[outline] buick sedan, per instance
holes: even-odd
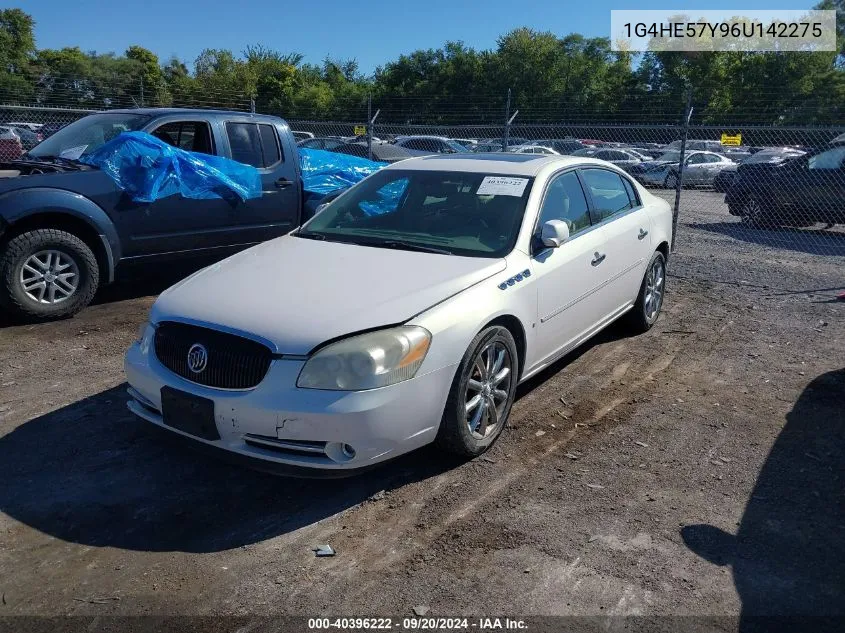
[[[386,167],[341,194],[296,232],[251,248],[186,278],[160,295],[124,361],[131,398],[127,406],[141,418],[193,444],[258,468],[299,475],[346,475],[434,442],[444,450],[472,457],[487,451],[507,425],[517,387],[620,317],[636,332],[645,332],[657,321],[663,302],[671,234],[671,209],[618,168],[594,159],[526,154],[488,154],[416,158]]]

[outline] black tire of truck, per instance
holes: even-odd
[[[88,305],[96,293],[99,283],[99,267],[95,256],[90,247],[78,237],[70,233],[55,229],[37,229],[19,234],[8,241],[0,251],[0,307],[13,319],[26,322],[48,321],[72,316]],[[28,278],[24,279],[24,265]],[[25,289],[25,281],[31,291]],[[51,291],[51,285],[56,287]]]

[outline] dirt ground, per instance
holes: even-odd
[[[414,607],[429,607],[429,615],[845,615],[845,303],[834,299],[845,287],[845,238],[835,233],[814,240],[799,232],[738,232],[716,193],[692,192],[684,197],[678,252],[672,259],[664,314],[651,332],[634,338],[614,327],[521,388],[508,431],[487,456],[468,462],[447,461],[426,449],[354,479],[333,482],[283,479],[227,466],[176,448],[127,412],[121,359],[158,292],[174,280],[172,276],[132,280],[109,290],[78,317],[58,323],[0,328],[0,615],[213,615],[410,615]],[[334,557],[316,558],[311,547],[328,543],[338,552]]]

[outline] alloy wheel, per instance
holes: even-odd
[[[80,275],[78,266],[75,260],[65,252],[50,249],[37,252],[28,257],[21,268],[19,281],[26,295],[34,301],[43,304],[56,304],[64,301],[71,297],[77,290],[80,282]]]
[[[513,361],[507,347],[500,341],[493,341],[482,348],[475,357],[465,391],[465,420],[470,433],[474,439],[481,440],[497,433],[503,422],[508,403],[513,377]]]
[[[643,304],[646,318],[651,322],[656,318],[662,305],[663,298],[665,287],[665,267],[661,258],[657,258],[649,269],[646,276],[645,296]]]

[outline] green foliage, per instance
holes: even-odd
[[[493,50],[476,50],[459,41],[446,42],[441,48],[413,51],[376,69],[372,77],[362,76],[355,60],[326,59],[320,64],[305,63],[301,54],[280,52],[256,44],[239,54],[211,47],[200,52],[192,69],[175,57],[162,63],[152,51],[134,44],[121,55],[86,52],[78,47],[36,50],[32,18],[19,9],[0,10],[0,102],[89,107],[172,105],[246,109],[253,98],[257,110],[296,118],[364,120],[368,95],[382,112],[380,120],[425,123],[489,123],[503,120],[508,89],[520,121],[568,120],[677,122],[691,88],[696,121],[716,123],[825,123],[845,121],[845,0],[823,0],[817,8],[837,9],[840,49],[838,53],[654,52],[641,55],[612,51],[608,39],[571,34],[564,37],[520,27],[501,36]]]

